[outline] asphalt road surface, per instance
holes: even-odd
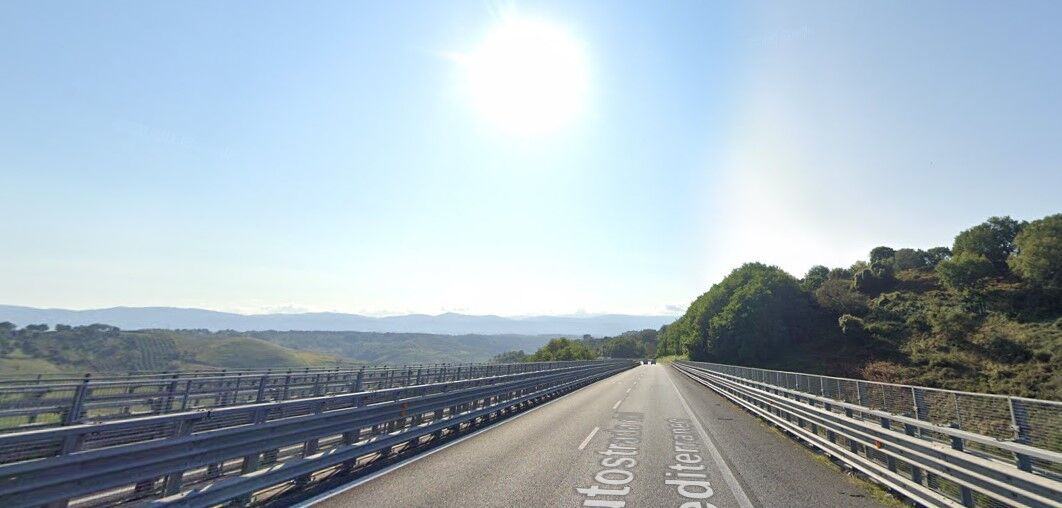
[[[629,507],[667,506],[682,507],[847,507],[880,506],[862,485],[831,465],[815,459],[805,448],[766,427],[764,423],[666,365],[644,365],[598,382],[450,445],[414,458],[402,466],[356,482],[315,499],[316,507],[449,507],[570,506]]]

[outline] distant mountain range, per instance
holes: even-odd
[[[270,330],[343,331],[458,334],[580,335],[589,334],[596,336],[615,335],[629,330],[656,329],[675,320],[676,316],[648,316],[613,314],[602,315],[505,317],[490,315],[470,315],[451,313],[436,315],[415,314],[384,317],[373,317],[354,314],[334,313],[267,314],[247,315],[190,308],[158,307],[120,307],[84,310],[46,309],[17,306],[0,305],[0,321],[9,321],[21,326],[40,323],[78,325],[104,323],[128,330],[157,328],[255,331]]]

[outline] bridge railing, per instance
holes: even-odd
[[[701,362],[675,362],[676,368],[754,413],[916,501],[929,506],[1062,506],[1062,402],[965,392]]]
[[[533,372],[552,368],[551,362],[511,364],[443,364],[398,366],[363,366],[355,368],[212,371],[195,371],[131,374],[124,376],[86,374],[77,378],[69,377],[9,380],[0,384],[0,432],[7,432],[177,412],[348,393],[428,383],[436,383],[496,375]]]
[[[106,506],[129,503],[145,503],[208,506],[274,501],[285,492],[371,467],[409,449],[426,444],[559,395],[634,366],[630,361],[540,363],[537,370],[515,373],[495,371],[495,375],[297,399],[200,410],[0,434],[0,506]]]

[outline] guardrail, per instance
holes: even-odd
[[[97,423],[88,423],[0,435],[0,506],[105,506],[132,502],[188,506],[210,506],[227,503],[247,504],[266,500],[331,477],[348,475],[403,451],[412,449],[556,396],[632,367],[631,361],[598,361],[594,362],[551,362],[540,370],[299,399],[184,412]]]
[[[453,364],[413,365],[397,367],[365,366],[352,369],[309,369],[225,371],[199,371],[101,376],[87,375],[79,378],[39,379],[11,381],[0,385],[0,432],[73,424],[181,411],[320,396],[435,382],[452,381],[505,374],[530,372],[552,368],[550,362],[511,364]]]
[[[1062,403],[1050,401],[954,391],[717,364],[681,361],[673,364],[676,369],[771,423],[916,502],[926,506],[1011,506],[1062,507]]]

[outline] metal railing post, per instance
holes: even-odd
[[[1029,438],[1028,413],[1024,404],[1014,397],[1009,397],[1009,406],[1011,417],[1011,422],[1014,433],[1014,441],[1023,444],[1029,444]],[[1026,455],[1018,453],[1014,453],[1015,461],[1018,468],[1023,471],[1032,472],[1032,461],[1030,457]]]
[[[82,383],[76,388],[74,396],[68,411],[63,420],[63,425],[72,425],[80,421],[83,404],[86,397],[88,397],[91,374],[85,374]]]
[[[960,485],[960,499],[963,505],[967,507],[975,507],[972,490],[964,485]],[[957,436],[951,436],[951,447],[955,450],[960,451],[964,451],[964,442],[962,438]],[[959,428],[954,423],[951,428]]]

